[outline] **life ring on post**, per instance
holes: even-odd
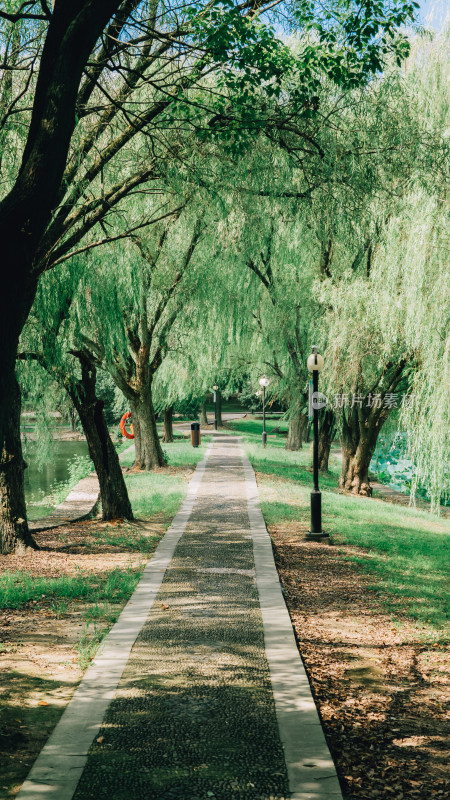
[[[130,426],[130,432],[127,431],[125,425],[126,421],[132,416],[130,412],[126,412],[122,417],[120,423],[120,429],[123,436],[128,439],[134,439],[134,429],[132,423]]]

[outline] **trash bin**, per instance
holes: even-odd
[[[191,423],[191,443],[193,447],[199,447],[201,439],[200,428],[200,422]]]

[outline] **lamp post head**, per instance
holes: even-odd
[[[323,368],[324,364],[324,360],[322,356],[318,352],[317,346],[313,346],[311,355],[307,358],[307,367],[310,372],[316,372],[314,371],[320,372]]]
[[[218,385],[214,385],[213,388],[214,391],[217,391],[218,389]]]
[[[270,381],[265,374],[259,380],[259,382],[260,386],[266,388],[270,383]]]

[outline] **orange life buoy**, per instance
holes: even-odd
[[[130,412],[126,412],[122,417],[120,423],[120,429],[123,436],[128,439],[134,439],[134,429],[132,423],[130,426],[131,434],[126,430],[125,425],[126,421],[132,416]]]

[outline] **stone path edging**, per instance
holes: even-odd
[[[43,797],[59,800],[71,800],[85,766],[89,749],[100,728],[106,710],[111,702],[134,643],[143,626],[163,580],[165,572],[191,515],[198,488],[201,482],[212,445],[210,443],[190,482],[187,495],[179,511],[146,567],[137,587],[117,621],[103,641],[92,664],[88,669],[61,718],[34,764],[18,795],[18,800],[39,800]],[[85,713],[88,705],[89,716]]]
[[[256,578],[263,621],[266,655],[269,665],[279,729],[285,757],[292,800],[341,800],[342,795],[335,767],[329,751],[304,667],[299,654],[289,614],[283,596],[273,556],[271,541],[259,506],[258,491],[254,470],[241,447],[247,492],[248,512],[253,542]]]

